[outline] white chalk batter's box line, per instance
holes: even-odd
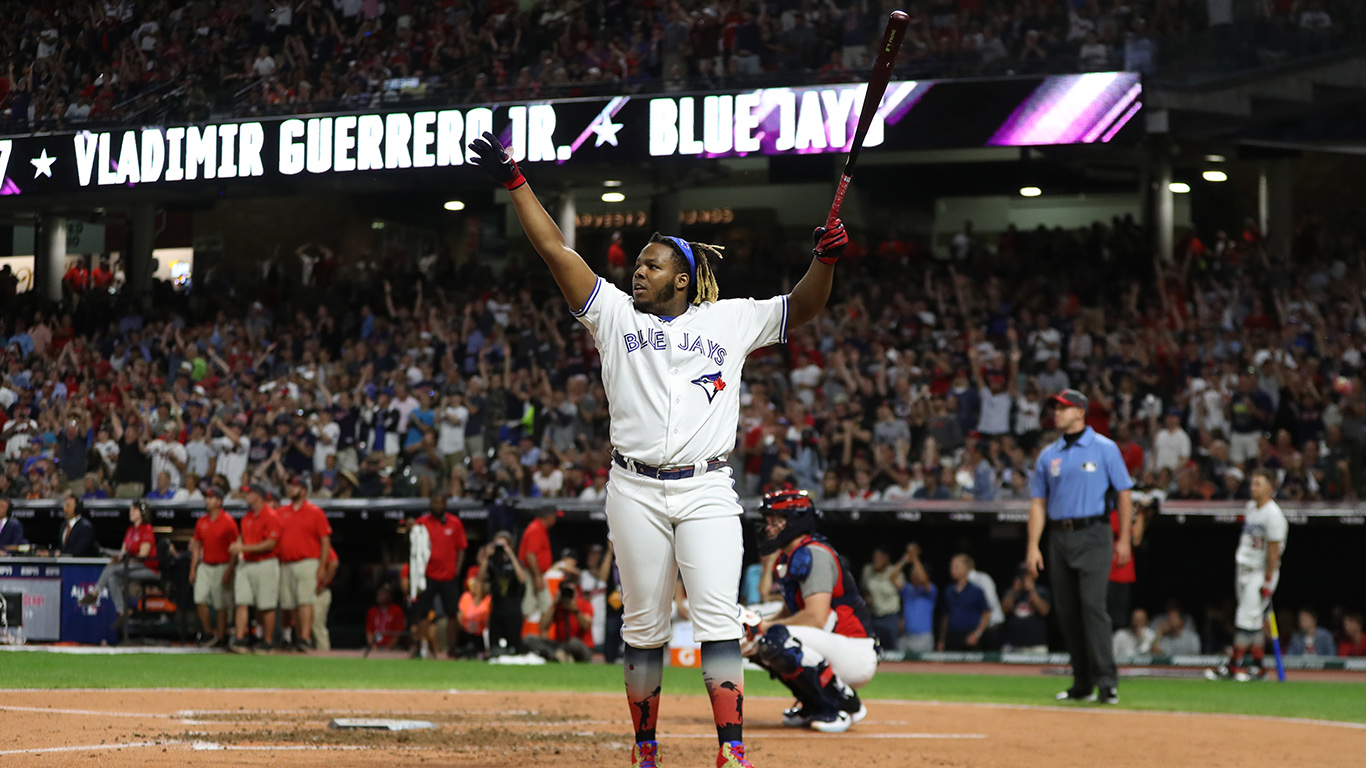
[[[258,709],[190,709],[180,710],[172,715],[161,715],[165,717],[194,717],[236,715],[368,715],[374,714],[374,708],[356,709]],[[463,716],[494,716],[509,717],[546,715],[541,711],[520,709],[514,710],[476,710],[455,708],[440,710],[401,710],[402,715]]]
[[[24,712],[45,714],[78,715],[104,717],[118,717],[144,719],[170,719],[180,716],[163,713],[137,713],[122,711],[113,711],[72,709],[9,705],[0,705],[0,711]]]
[[[121,717],[143,719],[172,719],[230,715],[251,716],[288,715],[359,715],[372,714],[374,709],[324,709],[316,710],[298,709],[180,710],[174,713],[138,713],[115,710],[93,710],[13,705],[0,705],[0,711],[7,711],[69,715]],[[404,711],[405,715],[471,716],[505,717],[544,714],[529,710],[457,710]],[[565,720],[566,723],[590,724],[604,724],[629,721],[623,719],[608,721]],[[528,720],[526,724],[544,724]],[[509,725],[519,725],[523,723],[509,723]],[[211,721],[216,722],[233,722],[229,721]]]
[[[1252,714],[1178,711],[1170,710],[1145,710],[1125,709],[1112,706],[1060,705],[1037,705],[977,702],[966,702],[923,700],[866,700],[871,703],[897,705],[922,706],[949,706],[978,707],[1009,710],[1131,716],[1136,714],[1187,717],[1227,718],[1292,724],[1324,726],[1366,731],[1366,723]]]
[[[755,735],[752,741],[756,743],[776,739],[846,739],[850,738],[879,739],[946,740],[979,740],[989,738],[987,734],[968,733],[862,733],[854,730],[841,733],[836,738],[826,734],[767,732]],[[716,738],[715,733],[689,733],[685,734],[663,734],[659,736],[660,741],[667,741],[673,739]]]

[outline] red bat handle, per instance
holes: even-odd
[[[851,181],[851,175],[846,173],[841,176],[825,225],[827,229],[833,227],[838,216],[849,185]]]

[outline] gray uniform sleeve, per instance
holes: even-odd
[[[809,548],[812,562],[810,572],[801,584],[801,591],[804,598],[814,594],[825,593],[832,593],[839,576],[839,564],[827,550],[821,547],[813,546]]]

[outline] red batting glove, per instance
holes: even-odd
[[[1269,600],[1272,595],[1272,589],[1269,584],[1264,584],[1260,590],[1260,595],[1262,600]]]
[[[824,226],[818,227],[813,231],[813,256],[822,262],[833,265],[838,261],[849,241],[847,232],[841,220],[836,218],[833,226],[828,228]]]

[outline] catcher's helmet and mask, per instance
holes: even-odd
[[[764,519],[760,520],[757,526],[758,554],[764,556],[779,551],[792,541],[804,535],[816,533],[819,514],[809,494],[805,491],[785,489],[766,493],[761,501],[760,511]],[[765,521],[771,517],[783,517],[786,525],[776,535],[770,536]]]

